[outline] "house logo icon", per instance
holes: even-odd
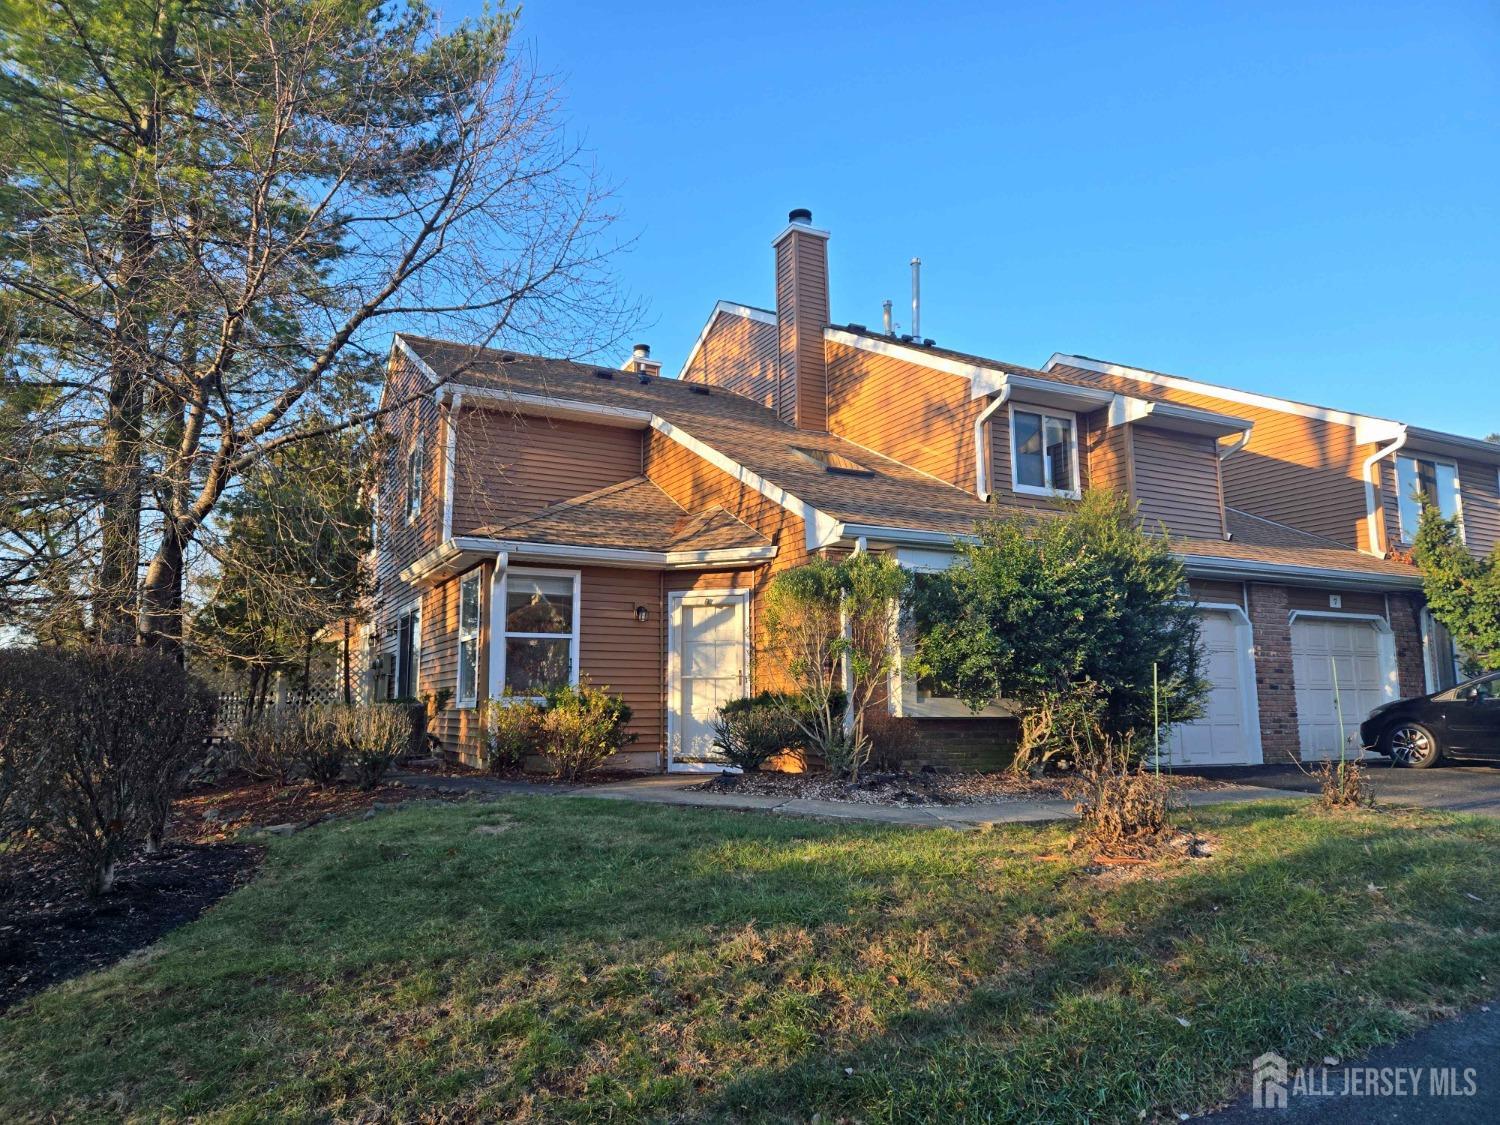
[[[1252,1062],[1252,1103],[1255,1108],[1285,1109],[1287,1100],[1287,1063],[1283,1057],[1273,1052],[1266,1052]]]

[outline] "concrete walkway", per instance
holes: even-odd
[[[737,811],[758,811],[784,815],[962,829],[980,829],[1000,824],[1063,821],[1076,819],[1075,802],[1064,799],[1016,799],[983,804],[943,806],[886,806],[858,802],[778,797],[694,790],[712,775],[700,774],[653,775],[596,785],[569,785],[506,781],[482,777],[444,777],[399,771],[390,777],[411,788],[493,795],[563,795]],[[1234,785],[1223,789],[1188,791],[1179,795],[1189,807],[1263,800],[1295,799],[1306,795],[1252,785]]]

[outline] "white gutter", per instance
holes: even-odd
[[[974,426],[975,453],[976,459],[976,494],[979,499],[987,501],[990,497],[991,492],[986,444],[984,440],[984,427],[991,415],[1008,401],[1012,391],[1012,385],[1008,381],[1000,390],[997,396],[977,417]]]
[[[1408,428],[1403,424],[1394,439],[1386,446],[1379,449],[1364,461],[1363,470],[1367,511],[1366,515],[1367,533],[1369,544],[1368,553],[1377,557],[1384,557],[1385,537],[1378,534],[1380,522],[1376,484],[1372,477],[1379,462],[1398,451],[1405,445],[1408,437]]]
[[[842,523],[837,525],[834,534],[822,545],[827,546],[840,541],[849,539],[889,543],[897,545],[934,546],[952,549],[957,543],[976,543],[979,539],[975,535],[913,529],[885,527],[866,524]]]
[[[1334,588],[1367,587],[1408,589],[1421,587],[1421,577],[1413,567],[1410,576],[1394,574],[1385,575],[1318,567],[1271,563],[1248,560],[1195,555],[1182,556],[1186,570],[1194,577],[1223,579],[1237,581],[1263,579],[1294,581],[1310,585]]]
[[[465,556],[507,555],[525,559],[543,559],[647,569],[678,569],[758,563],[774,558],[778,552],[776,545],[693,551],[658,551],[610,548],[473,537],[455,537],[447,540],[405,568],[398,577],[405,583],[416,584]]]
[[[1217,457],[1221,463],[1229,457],[1245,448],[1248,444],[1252,435],[1252,428],[1248,428],[1243,431],[1238,439],[1227,446],[1218,446]]]

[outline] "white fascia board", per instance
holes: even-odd
[[[564,560],[584,565],[591,564],[643,569],[689,569],[758,564],[775,557],[778,549],[773,545],[750,548],[734,548],[700,551],[657,551],[594,547],[575,545],[501,540],[500,544],[512,560]]]
[[[803,519],[808,550],[827,545],[827,536],[838,527],[838,520],[820,511],[709,445],[650,411],[613,407],[540,395],[464,385],[462,393],[467,397],[479,397],[503,403],[518,413],[531,413],[634,428],[650,428],[687,449],[747,487]]]
[[[1500,443],[1412,426],[1407,431],[1410,448],[1425,450],[1429,449],[1455,457],[1476,458],[1493,462],[1500,462]]]
[[[682,379],[690,368],[721,314],[739,316],[757,322],[774,326],[778,323],[775,314],[767,311],[722,300],[717,302],[713,311],[700,332],[678,373],[677,378]]]
[[[1421,589],[1421,576],[1414,570],[1410,577],[1403,575],[1382,575],[1325,568],[1262,562],[1239,559],[1193,555],[1180,556],[1189,575],[1193,577],[1237,581],[1263,579],[1329,588],[1372,587],[1383,589]]]
[[[467,568],[466,563],[478,562],[484,557],[493,556],[499,549],[498,541],[477,537],[455,537],[446,539],[436,547],[428,551],[400,572],[398,576],[399,580],[410,585],[438,579]]]
[[[444,461],[442,511],[442,536],[444,540],[451,538],[454,495],[457,430],[462,408],[463,396],[461,391],[451,397],[446,418],[446,438],[443,451]]]
[[[393,344],[393,350],[400,350],[424,375],[433,386],[437,386],[443,382],[437,374],[416,352],[401,334],[397,333],[394,337]]]
[[[1217,438],[1238,434],[1249,435],[1254,423],[1247,419],[1168,402],[1120,395],[1110,407],[1108,425],[1112,427],[1127,423],[1144,421],[1165,428]]]
[[[1353,427],[1369,435],[1357,437],[1361,444],[1383,440],[1379,435],[1392,433],[1400,424],[1390,420],[1304,404],[1294,401],[1199,381],[1062,353],[1054,353],[1042,368],[1045,372],[1061,365],[1132,379],[1146,384],[1196,393],[1290,414]]]
[[[838,523],[832,538],[819,546],[826,546],[845,541],[853,542],[861,539],[900,546],[905,545],[953,550],[958,543],[978,543],[977,537],[972,535],[917,529],[887,527],[878,525],[851,523]]]
[[[503,404],[514,413],[555,418],[563,418],[636,429],[647,428],[655,416],[649,411],[617,407],[526,392],[515,392],[495,388],[456,384],[440,390],[439,395],[445,399],[461,393],[465,397]]]

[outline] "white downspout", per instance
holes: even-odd
[[[1217,453],[1217,458],[1221,463],[1234,454],[1244,449],[1250,441],[1252,433],[1252,428],[1246,428],[1237,440],[1227,446],[1219,446]]]
[[[1013,387],[1007,382],[994,399],[977,417],[974,426],[974,432],[976,463],[976,493],[979,499],[988,500],[991,494],[991,482],[989,478],[987,450],[984,438],[984,428],[991,415],[1008,401]]]
[[[1376,485],[1372,477],[1378,463],[1403,448],[1406,443],[1408,434],[1406,426],[1402,425],[1398,434],[1388,445],[1379,449],[1364,461],[1363,473],[1366,495],[1367,512],[1366,519],[1370,554],[1382,558],[1388,545],[1386,537],[1378,535],[1379,524]]]

